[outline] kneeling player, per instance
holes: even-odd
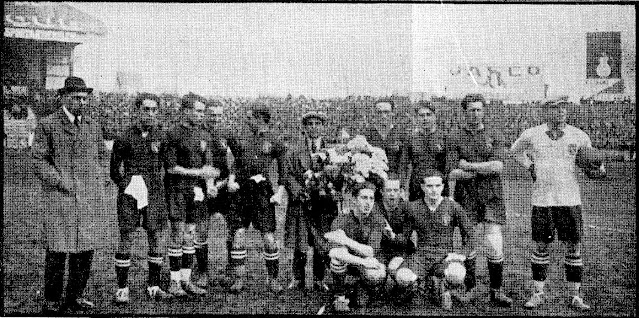
[[[424,281],[431,287],[431,291],[445,309],[450,309],[452,305],[450,291],[458,283],[463,283],[465,271],[460,269],[465,259],[462,254],[457,257],[450,255],[454,249],[454,233],[455,227],[459,227],[465,252],[470,257],[475,256],[469,245],[469,235],[470,225],[467,215],[461,206],[448,197],[443,197],[442,192],[444,187],[442,174],[435,170],[428,170],[421,180],[421,188],[424,193],[424,198],[410,203],[405,232],[414,230],[417,234],[416,251],[410,255],[402,262],[396,259],[389,264],[389,271],[398,267],[397,274],[401,273],[401,268],[408,268],[420,280]],[[400,282],[406,279],[400,275],[395,279]],[[404,272],[404,276],[412,277],[411,273]]]
[[[376,259],[381,253],[380,243],[383,235],[390,235],[386,221],[375,205],[375,185],[366,181],[354,192],[357,202],[356,209],[346,214],[339,215],[333,223],[331,232],[325,233],[325,238],[337,245],[329,251],[330,267],[333,277],[334,305],[335,311],[345,311],[359,306],[357,298],[359,284],[363,284],[368,291],[378,293],[386,280],[386,267]],[[347,298],[346,292],[345,279],[347,275],[354,276],[357,281],[356,287]]]
[[[164,140],[163,134],[157,126],[155,120],[158,109],[159,99],[153,94],[142,94],[136,99],[135,108],[139,121],[133,125],[120,137],[115,141],[110,164],[110,176],[118,188],[117,207],[120,236],[119,248],[115,258],[115,265],[118,287],[115,297],[116,303],[129,303],[128,271],[131,265],[131,259],[130,255],[133,242],[131,235],[140,225],[146,230],[148,241],[148,283],[147,292],[149,297],[160,299],[173,297],[159,287],[161,268],[163,261],[159,245],[159,234],[165,227],[167,223],[167,212],[164,197],[164,188],[161,176],[162,164],[159,154],[160,146]],[[141,215],[144,221],[140,224]]]

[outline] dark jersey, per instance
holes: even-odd
[[[346,214],[340,214],[333,222],[331,230],[341,229],[345,232],[346,236],[358,242],[372,247],[374,251],[374,255],[379,255],[381,252],[381,242],[384,228],[386,223],[376,204],[369,215],[360,219],[356,217],[352,211]]]
[[[198,127],[188,127],[183,124],[178,124],[168,131],[164,153],[165,168],[169,169],[178,166],[189,169],[193,168],[197,169],[207,165],[215,167],[221,170],[220,178],[224,178],[228,173],[226,161],[226,151],[219,139],[215,138],[205,130]],[[203,186],[203,181],[201,178],[171,174],[167,174],[166,179],[166,184],[170,187],[184,190],[188,190],[195,186]]]
[[[278,160],[278,172],[282,174],[283,165],[282,160],[285,153],[285,148],[283,144],[274,137],[270,132],[262,135],[253,133],[248,127],[243,127],[228,137],[227,143],[235,159],[235,172],[238,179],[246,179],[255,175],[262,174],[265,178],[268,174],[274,158]]]
[[[469,162],[485,162],[497,160],[503,160],[503,155],[505,148],[505,141],[503,135],[498,130],[487,128],[477,131],[472,130],[465,127],[455,130],[451,135],[448,142],[448,149],[446,162],[447,172],[458,167],[459,160],[463,159]],[[470,202],[469,200],[485,205],[489,204],[494,207],[498,204],[500,209],[504,209],[502,183],[501,176],[498,174],[489,175],[483,174],[478,174],[475,178],[468,180],[462,180],[457,182],[456,194],[463,195],[466,199],[458,202]],[[468,203],[470,206],[463,205],[467,209],[473,208],[474,203]]]
[[[161,182],[164,171],[160,154],[160,150],[165,142],[165,135],[161,130],[154,128],[149,130],[148,135],[144,136],[142,130],[138,126],[134,125],[129,127],[123,134],[115,139],[111,158],[110,171],[110,175],[112,179],[122,191],[127,186],[132,175],[142,175],[148,187],[157,186],[162,186]]]
[[[463,208],[458,203],[445,196],[439,206],[433,211],[430,210],[424,200],[417,200],[409,203],[409,211],[407,219],[405,232],[415,230],[418,236],[418,240],[416,248],[418,252],[423,251],[440,255],[444,255],[453,251],[454,227],[459,227],[464,246],[469,240],[469,232],[471,228],[471,224]]]
[[[445,174],[446,162],[446,143],[444,135],[439,129],[434,132],[423,132],[413,130],[411,132],[410,139],[407,143],[407,157],[412,166],[412,178],[417,178],[430,169],[439,171]]]

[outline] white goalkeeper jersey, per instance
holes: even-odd
[[[591,147],[591,140],[585,132],[571,125],[566,125],[562,131],[564,135],[553,141],[548,134],[549,128],[546,123],[525,130],[512,146],[511,151],[516,155],[516,159],[524,166],[530,166],[531,162],[535,164],[536,180],[533,186],[532,205],[541,207],[554,206],[572,206],[581,205],[581,200],[579,184],[577,180],[575,159],[579,147]]]

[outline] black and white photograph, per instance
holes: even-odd
[[[3,1],[4,23],[1,62],[4,121],[2,284],[4,316],[359,315],[376,316],[636,316],[636,5],[626,2],[360,2],[205,2],[29,2]]]

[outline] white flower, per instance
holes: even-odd
[[[385,151],[381,148],[377,147],[371,147],[370,150],[372,154],[372,158],[374,159],[378,159],[379,160],[387,163],[388,161]]]
[[[333,161],[333,157],[334,158],[338,156],[338,154],[335,148],[330,148],[326,149],[326,152],[331,161]]]
[[[362,153],[356,153],[352,155],[352,160],[355,164],[366,163],[370,162],[372,158],[367,155]]]
[[[307,170],[304,174],[305,179],[311,179],[313,176],[313,171],[311,170]]]
[[[351,179],[358,183],[362,183],[366,181],[364,177],[362,175],[358,174],[353,174],[355,175],[351,176]]]
[[[316,152],[318,153],[313,153],[312,155],[315,159],[315,157],[319,157],[320,158],[322,162],[326,160],[327,156],[324,152]]]
[[[370,146],[363,135],[357,135],[351,140],[347,143],[347,146],[349,150],[356,152],[365,152],[369,151]]]
[[[388,171],[389,169],[389,168],[386,162],[379,160],[379,158],[372,158],[370,161],[370,163],[373,169],[383,170],[384,171]]]

